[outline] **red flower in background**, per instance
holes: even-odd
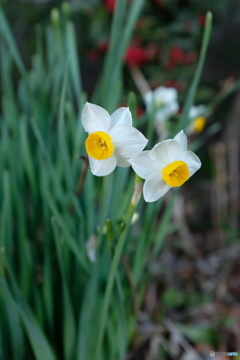
[[[146,51],[142,48],[136,45],[131,45],[127,50],[125,54],[125,63],[129,66],[135,66],[139,67],[141,66],[148,61],[147,54],[146,56]]]
[[[206,19],[206,16],[204,14],[200,14],[199,16],[198,14],[198,24],[202,27],[204,27]]]
[[[111,13],[113,13],[115,9],[116,4],[116,0],[104,0],[104,5],[107,11]]]
[[[169,53],[170,63],[173,65],[178,65],[183,63],[184,61],[184,53],[181,47],[177,46],[172,46],[170,49]]]
[[[141,106],[137,106],[136,115],[137,118],[141,117],[144,113],[144,111],[142,107]]]
[[[169,51],[169,58],[163,65],[166,70],[171,70],[175,68],[176,66],[181,65],[187,65],[193,63],[197,60],[197,56],[195,52],[192,51],[185,53],[181,47],[176,45],[175,45],[171,47]]]

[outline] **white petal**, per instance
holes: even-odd
[[[160,122],[167,120],[169,117],[177,113],[179,109],[179,104],[176,102],[171,102],[173,103],[168,103],[158,109],[155,114],[155,121]]]
[[[187,137],[183,131],[182,129],[174,138],[174,140],[178,141],[181,145],[181,151],[186,151],[187,149]]]
[[[82,116],[82,123],[84,128],[86,132],[90,133],[100,131],[107,132],[110,126],[111,122],[111,118],[108,112],[100,106],[93,104],[87,102],[84,107],[83,109]]]
[[[123,157],[115,150],[114,155],[116,158],[117,162],[117,166],[122,167],[129,167],[130,165],[130,164],[127,159]]]
[[[146,145],[148,141],[143,135],[142,133],[133,127],[126,125],[120,125],[115,127],[109,131],[109,135],[111,136],[114,147],[114,153],[115,151],[119,154],[124,157],[128,159],[132,156],[141,152]]]
[[[164,166],[166,166],[175,161],[177,156],[178,156],[181,151],[181,145],[178,141],[170,139],[161,142],[154,146],[155,147],[151,150],[149,155],[151,159],[159,162]]]
[[[141,178],[146,179],[151,175],[156,172],[159,176],[163,167],[161,164],[151,159],[149,156],[150,151],[144,151],[132,157],[128,160],[131,165],[132,165],[133,169]]]
[[[168,136],[165,136],[166,128],[165,130],[164,122],[155,121],[155,124],[154,125],[159,138],[159,139],[163,139],[164,137],[164,139]]]
[[[177,90],[173,88],[159,87],[153,91],[149,91],[144,94],[143,97],[145,103],[147,108],[148,113],[149,112],[154,108],[158,108],[160,104],[161,105],[159,109],[157,110],[156,115],[156,121],[163,121],[172,115],[177,113],[179,109],[179,105],[177,101]]]
[[[198,115],[198,107],[196,106],[192,106],[189,111],[189,118],[192,119],[196,118]]]
[[[180,160],[186,163],[187,164],[190,171],[191,177],[201,166],[201,162],[198,156],[191,151],[184,151],[178,156],[176,160]]]
[[[168,119],[169,116],[168,115],[163,109],[160,109],[156,111],[155,114],[155,119],[154,119],[156,123],[164,123],[164,121]]]
[[[122,107],[118,109],[111,115],[111,130],[114,126],[119,125],[127,125],[132,126],[132,116],[130,111],[129,108],[123,107]]]
[[[153,92],[151,91],[147,91],[143,96],[144,101],[148,110],[149,112],[150,110],[154,105],[153,100]]]
[[[177,100],[177,90],[174,88],[169,88],[162,86],[160,86],[154,90],[154,95],[155,101],[161,100],[165,102],[166,103],[171,102]]]
[[[166,193],[170,188],[170,186],[162,179],[160,174],[155,173],[148,177],[144,184],[143,191],[143,195],[146,202],[152,202],[157,200],[161,197],[166,194]]]
[[[206,108],[206,106],[204,105],[200,105],[198,106],[193,106],[190,108],[189,115],[190,120],[192,120],[201,115],[205,112]]]
[[[174,101],[168,104],[168,111],[169,115],[173,115],[177,113],[179,109],[179,105],[177,101]]]
[[[115,169],[117,161],[115,156],[113,154],[112,156],[106,159],[102,160],[96,160],[89,156],[89,160],[91,171],[94,174],[92,175],[101,176],[105,176],[109,174]]]

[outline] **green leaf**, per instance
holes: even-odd
[[[127,236],[129,230],[131,226],[131,221],[132,217],[135,207],[130,204],[125,219],[126,224],[125,228],[119,237],[118,242],[116,246],[114,255],[112,260],[108,278],[103,302],[103,306],[101,315],[100,328],[97,338],[96,345],[97,343],[96,350],[96,354],[95,356],[96,360],[100,358],[102,349],[103,340],[106,327],[107,317],[108,312],[112,295],[113,288],[115,280],[120,259]]]
[[[24,358],[24,347],[25,349],[22,326],[21,327],[20,318],[18,314],[13,307],[12,307],[7,303],[5,303],[6,314],[8,318],[8,322],[10,330],[12,355],[14,359],[15,360],[19,360]]]
[[[11,179],[9,171],[5,170],[3,174],[3,192],[4,196],[0,220],[0,251],[2,247],[6,249],[9,254],[10,250],[10,249],[12,245],[12,204],[11,183]]]
[[[21,304],[17,303],[13,298],[10,292],[4,279],[0,275],[0,294],[7,303],[14,308],[14,309],[19,315],[24,325],[26,332],[34,353],[36,360],[55,360],[57,359],[45,336],[40,329],[35,319],[25,304],[24,309]]]
[[[211,345],[216,345],[217,334],[216,333],[214,329],[209,326],[198,326],[182,324],[175,324],[180,332],[185,336],[191,341],[196,344],[201,343],[207,343]]]
[[[184,106],[183,112],[180,119],[178,127],[176,133],[177,133],[181,130],[186,128],[188,124],[189,120],[189,111],[194,102],[197,89],[200,79],[205,59],[208,46],[210,39],[212,27],[212,14],[211,12],[207,12],[205,25],[202,44],[199,61],[189,90]]]
[[[37,193],[36,192],[36,177],[33,164],[34,163],[33,154],[31,151],[27,129],[27,121],[25,117],[20,118],[19,127],[19,134],[20,146],[23,159],[23,165],[25,168],[32,190],[33,194]]]
[[[124,360],[126,355],[127,344],[126,333],[126,321],[125,310],[124,305],[125,307],[123,289],[119,273],[118,271],[116,276],[117,294],[117,309],[114,304],[113,308],[116,308],[117,318],[118,330],[118,340],[119,354],[118,356],[119,360]]]
[[[6,19],[1,7],[0,5],[0,31],[7,44],[9,48],[9,50],[22,76],[24,76],[26,72],[23,62],[19,53],[14,39]]]
[[[168,203],[166,207],[155,237],[154,243],[151,255],[151,259],[149,263],[156,257],[163,245],[164,240],[169,228],[169,223],[171,219],[174,202],[180,190],[180,188],[179,188],[175,190],[174,191],[171,199]]]
[[[175,308],[184,304],[184,294],[183,292],[178,290],[175,288],[169,287],[163,292],[162,299],[163,304],[168,308]]]
[[[58,140],[61,153],[61,157],[64,163],[64,168],[66,169],[65,173],[69,191],[70,193],[73,189],[73,181],[72,174],[70,166],[70,160],[69,156],[67,143],[66,138],[67,129],[64,123],[64,110],[66,93],[67,81],[68,70],[68,66],[69,58],[66,65],[64,80],[63,82],[61,95],[59,109],[59,113],[58,118],[59,116],[58,125]]]
[[[69,56],[70,61],[69,59],[70,64],[69,69],[72,83],[74,88],[76,101],[79,102],[79,107],[78,105],[79,112],[83,109],[84,103],[84,98],[82,95],[82,87],[79,62],[77,47],[77,43],[76,36],[73,23],[71,22],[67,22],[66,27],[66,45]]]
[[[194,140],[191,144],[189,148],[193,152],[197,150],[202,146],[207,143],[209,139],[219,132],[222,128],[222,124],[215,122],[217,123],[214,123],[210,126]]]
[[[207,109],[208,109],[210,113],[214,110],[214,108],[228,97],[238,90],[240,87],[240,79],[238,79],[233,85],[233,86],[229,88],[229,89],[224,92],[223,92],[217,96],[207,105]]]
[[[79,263],[86,272],[88,269],[86,261],[86,257],[82,253],[80,250],[76,241],[71,235],[65,223],[64,219],[61,215],[55,204],[53,199],[49,192],[46,195],[49,206],[53,214],[60,229],[62,230],[67,244],[72,251]]]
[[[93,96],[95,102],[99,102],[96,96],[98,95],[100,102],[104,107],[108,109],[110,101],[107,97],[108,96],[109,88],[113,96],[113,72],[115,74],[116,62],[120,63],[117,56],[118,54],[118,48],[121,41],[124,18],[126,5],[126,0],[117,0],[116,4],[116,8],[114,12],[112,25],[111,28],[111,32],[108,51],[106,59],[104,64],[104,68],[103,75],[101,80],[100,85],[97,89],[99,93]]]
[[[85,291],[84,298],[79,317],[78,339],[77,341],[78,345],[77,352],[77,360],[90,360],[95,359],[96,334],[98,327],[98,320],[100,315],[100,311],[102,307],[101,300],[98,289],[98,285],[99,265],[97,261],[92,268],[91,275],[86,286]]]
[[[76,328],[73,309],[70,296],[69,287],[67,281],[62,255],[62,247],[60,240],[60,236],[56,221],[53,217],[51,221],[53,227],[55,242],[57,250],[57,255],[60,269],[62,278],[63,296],[64,315],[63,320],[63,327],[64,349],[64,360],[68,360],[72,359],[75,349],[76,333]]]

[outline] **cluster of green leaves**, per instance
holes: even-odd
[[[146,253],[154,242],[154,252],[158,252],[168,220],[164,219],[164,228],[151,219],[156,216],[160,203],[148,206],[138,240],[130,232],[130,217],[127,222],[124,217],[133,192],[134,176],[129,170],[119,169],[104,179],[95,178],[88,171],[80,197],[76,192],[84,165],[77,155],[84,155],[85,134],[81,124],[81,114],[85,99],[81,84],[80,67],[77,51],[77,43],[73,24],[69,19],[67,9],[63,7],[61,14],[55,8],[51,14],[52,23],[43,31],[39,26],[36,38],[36,53],[32,58],[30,69],[26,69],[19,53],[2,9],[0,7],[1,60],[2,96],[0,123],[1,144],[0,171],[2,178],[0,201],[1,216],[0,235],[0,359],[70,359],[123,358],[134,331],[136,319],[132,308],[140,304],[146,280],[143,276],[143,270],[146,263]],[[128,5],[120,0],[113,20],[110,50],[93,100],[111,111],[115,108],[121,89],[121,71],[123,54],[128,43],[136,20],[143,4],[141,0]],[[117,241],[123,236],[122,245],[127,241],[124,252],[133,269],[135,287],[140,285],[135,304],[131,302],[132,290],[124,270],[117,271],[114,289],[110,289],[106,310],[107,320],[102,319],[103,299],[112,257]],[[86,243],[91,236],[95,236],[98,246],[97,261],[91,264],[86,254]],[[96,344],[101,329],[103,344],[99,342],[101,351],[96,354]],[[134,111],[134,95],[130,95],[130,102]],[[148,234],[158,226],[157,234]]]
[[[76,37],[73,24],[70,20],[67,4],[63,4],[61,14],[56,8],[51,11],[51,23],[43,31],[41,27],[37,28],[36,43],[36,54],[32,57],[30,69],[26,70],[3,12],[0,6],[1,85],[0,144],[0,173],[2,177],[0,202],[0,359],[72,360],[109,359],[124,359],[135,330],[137,312],[141,304],[148,277],[146,269],[159,252],[167,232],[176,230],[169,227],[174,197],[166,206],[160,222],[158,216],[162,201],[146,205],[141,200],[137,209],[129,207],[134,187],[134,174],[128,169],[119,168],[107,177],[98,179],[89,172],[81,189],[85,163],[77,157],[85,155],[84,142],[86,137],[81,124],[81,114],[86,98],[82,88]],[[110,49],[106,57],[103,71],[91,101],[104,107],[111,112],[116,108],[122,89],[122,59],[143,4],[143,0],[136,0],[130,4],[125,1],[118,1],[111,29]],[[201,57],[187,100],[179,128],[186,127],[188,110],[192,104],[201,72],[210,34],[211,18],[209,13],[205,31]],[[87,257],[86,244],[90,238],[97,243],[97,262],[91,263]],[[148,134],[152,134],[154,116],[142,119],[140,123]],[[134,229],[131,229],[131,218],[135,210],[141,215],[144,211]],[[129,95],[129,105],[135,118],[136,103],[134,94]],[[123,251],[125,266],[119,264]]]

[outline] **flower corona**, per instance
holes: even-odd
[[[97,160],[103,160],[108,158],[113,155],[114,151],[114,147],[110,135],[104,132],[100,131],[99,131],[89,135],[86,141],[86,148],[88,155]]]
[[[201,133],[204,129],[206,125],[206,119],[203,115],[206,111],[207,110],[205,105],[199,105],[197,106],[193,106],[190,108],[189,115],[190,124],[187,130],[187,131],[189,134],[194,133]]]
[[[172,187],[176,187],[181,186],[184,182],[188,180],[190,176],[190,172],[186,163],[182,161],[174,161],[174,162],[166,166],[162,171],[162,177],[168,185]]]

